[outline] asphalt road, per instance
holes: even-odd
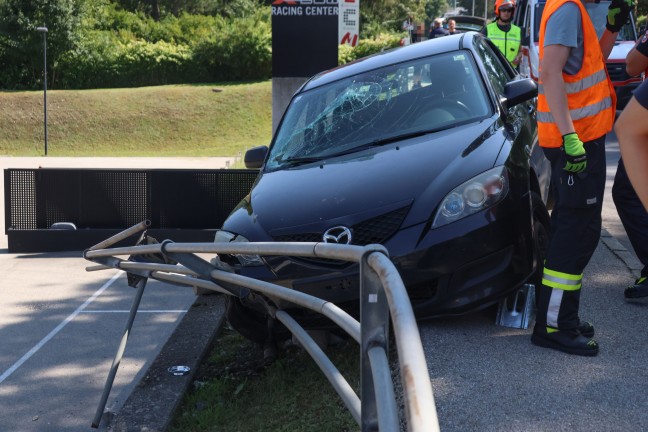
[[[7,254],[7,238],[3,230],[0,236],[0,380],[0,431],[42,431],[71,432],[95,430],[90,427],[100,400],[106,379],[123,333],[135,290],[127,286],[124,273],[113,270],[86,272],[85,267],[93,264],[84,260],[79,252],[35,254]],[[114,385],[106,406],[111,412],[118,411],[196,298],[191,290],[152,281],[147,286]],[[0,168],[63,167],[94,168],[223,168],[230,158],[13,158],[1,157]],[[0,175],[0,202],[4,203],[4,178]],[[0,212],[0,226],[4,227],[4,212]]]

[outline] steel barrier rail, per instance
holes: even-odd
[[[414,432],[438,431],[439,427],[431,385],[418,329],[409,298],[398,272],[387,256],[385,248],[379,245],[355,246],[320,243],[176,243],[165,241],[161,243],[106,249],[117,242],[146,229],[146,220],[94,246],[84,252],[84,258],[97,264],[86,268],[87,272],[115,268],[126,271],[139,292],[143,290],[148,278],[188,287],[196,287],[229,295],[240,295],[231,286],[242,287],[316,311],[332,320],[361,345],[361,401],[348,383],[306,331],[286,312],[269,305],[268,312],[286,326],[316,362],[364,432],[377,430],[390,431],[399,429],[398,410],[387,356],[388,350],[389,318],[391,314],[399,362],[408,430]],[[280,255],[325,258],[360,263],[361,323],[332,303],[285,287],[235,274],[224,264],[208,262],[196,254]],[[136,299],[117,353],[109,374],[93,425],[98,425],[139,303]],[[128,254],[128,260],[117,258]]]

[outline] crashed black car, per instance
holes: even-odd
[[[247,166],[261,169],[252,190],[232,212],[216,236],[216,241],[285,242],[333,242],[358,245],[384,244],[402,276],[418,318],[464,313],[491,305],[538,276],[549,224],[546,202],[549,196],[550,167],[537,144],[535,113],[536,84],[519,76],[489,40],[473,32],[423,42],[372,56],[314,76],[294,95],[270,144],[249,150],[245,157]],[[358,296],[358,267],[354,264],[290,257],[222,256],[242,274],[276,283],[344,305],[352,305]],[[262,341],[266,328],[263,305],[253,299],[230,300],[227,315],[233,325],[246,336]],[[313,327],[308,311],[295,311],[303,324]]]

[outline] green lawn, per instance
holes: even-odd
[[[269,143],[271,136],[271,81],[240,84],[224,83],[205,85],[177,85],[122,89],[76,90],[47,90],[48,134],[48,155],[53,156],[235,156],[251,147]],[[0,92],[0,155],[23,156],[36,156],[44,154],[43,91],[24,92]]]

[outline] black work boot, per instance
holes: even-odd
[[[593,339],[588,338],[582,335],[578,329],[562,330],[554,329],[547,327],[544,328],[535,326],[531,339],[533,344],[538,346],[555,349],[566,353],[583,356],[596,356],[599,351],[598,343]]]
[[[587,338],[591,338],[594,336],[595,332],[594,327],[590,322],[586,321],[580,321],[579,319],[579,324],[577,328],[578,330],[583,336]]]
[[[627,298],[640,298],[648,296],[648,278],[643,276],[636,280],[634,285],[627,287],[624,292],[624,296]]]

